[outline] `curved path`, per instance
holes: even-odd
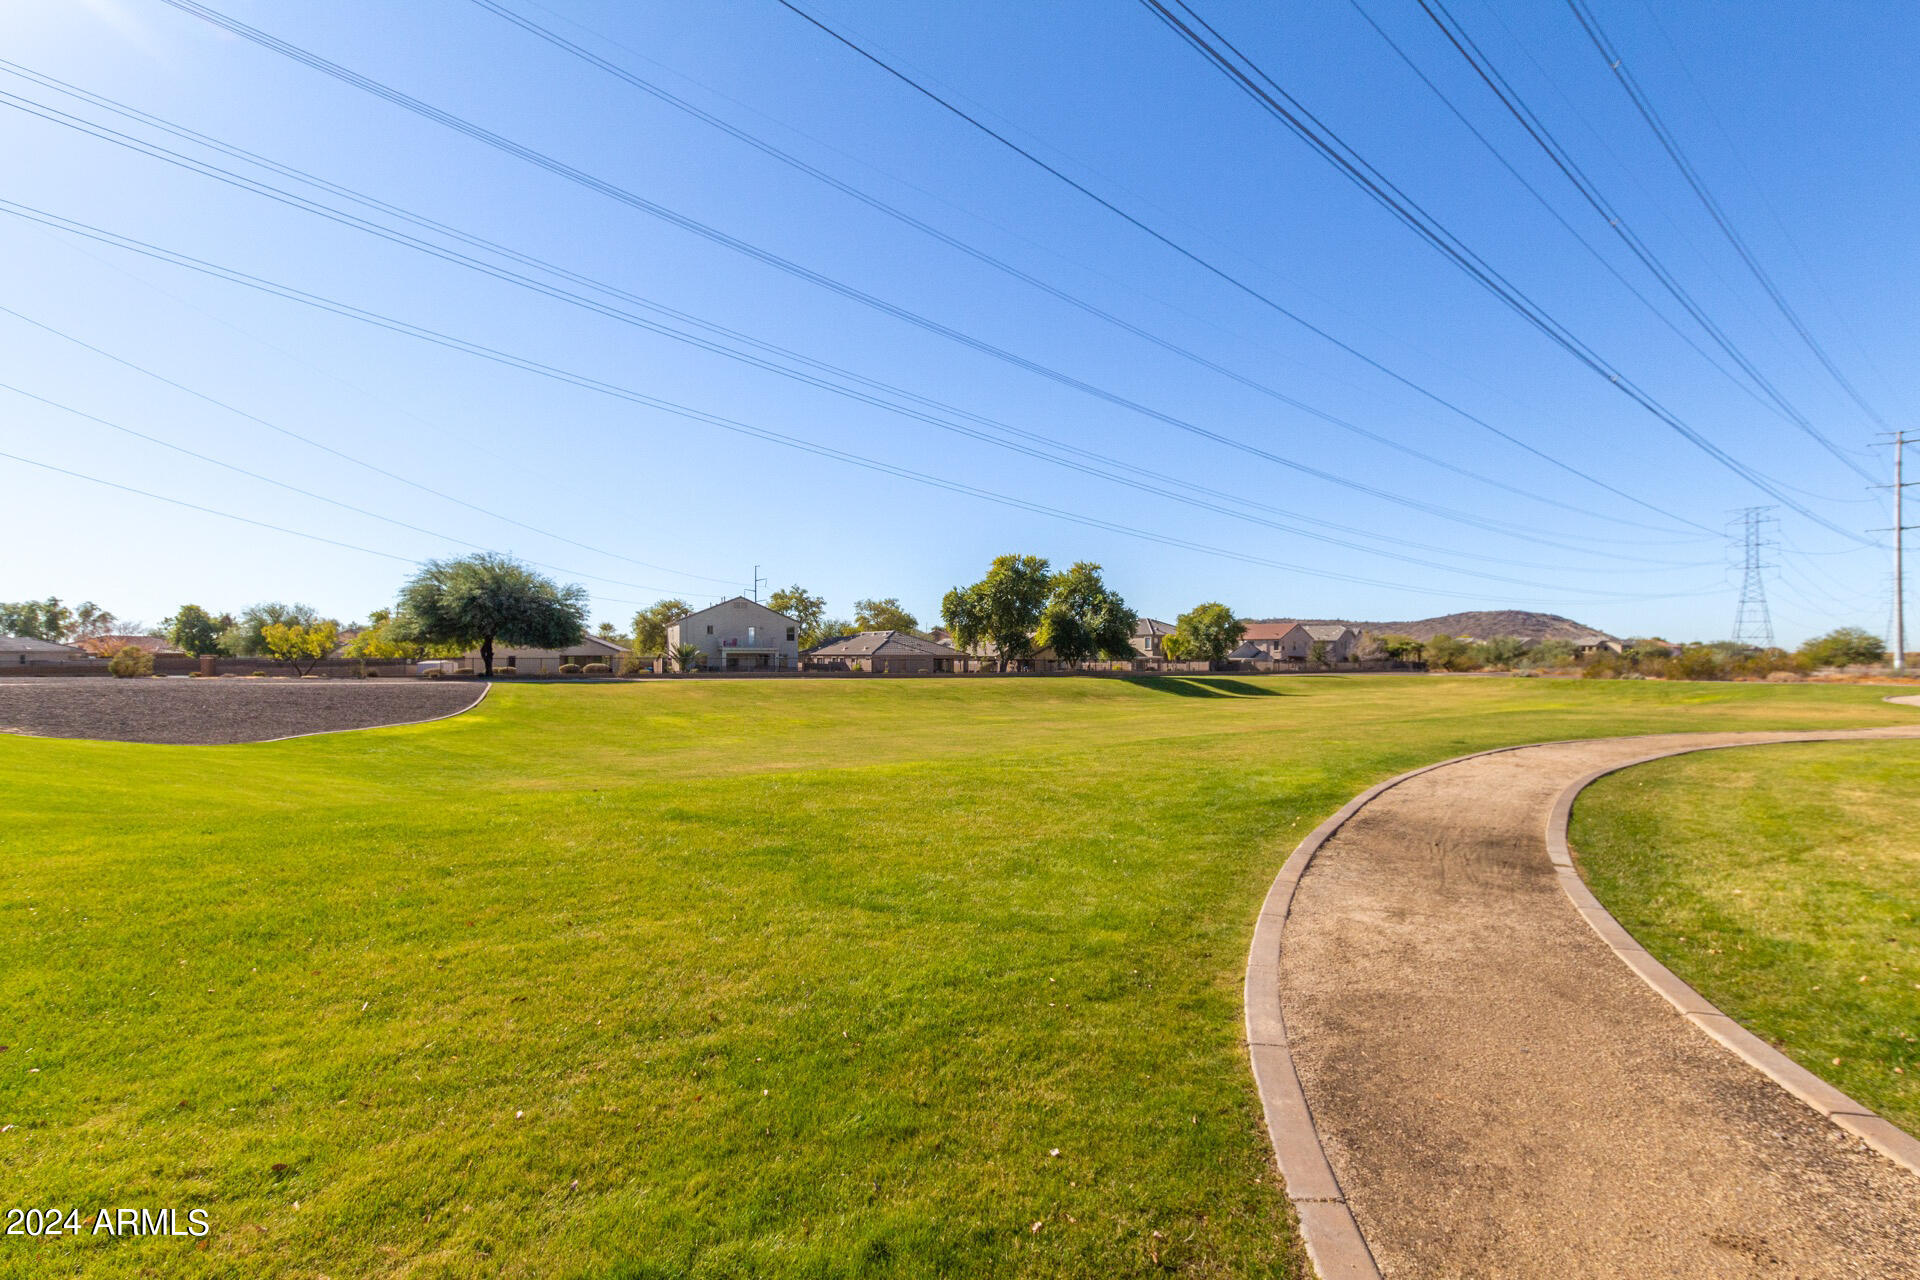
[[[1834,733],[1671,735],[1537,746],[1476,755],[1416,772],[1363,795],[1301,844],[1263,909],[1248,970],[1248,1039],[1276,1150],[1321,1276],[1568,1277],[1920,1276],[1920,1180],[1720,1046],[1621,960],[1637,950],[1600,910],[1589,927],[1549,856],[1547,835],[1557,802],[1597,772],[1673,751],[1776,742],[1920,736],[1920,728]]]

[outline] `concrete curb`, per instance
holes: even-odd
[[[1252,1072],[1286,1195],[1296,1210],[1308,1255],[1321,1280],[1379,1280],[1380,1273],[1327,1158],[1291,1056],[1279,994],[1279,971],[1284,929],[1298,885],[1319,849],[1368,803],[1402,783],[1440,768],[1489,756],[1542,747],[1586,744],[1610,739],[1573,739],[1511,745],[1467,754],[1406,771],[1364,790],[1313,830],[1288,855],[1261,905],[1250,946],[1243,989],[1246,1036]],[[1557,799],[1548,820],[1548,846],[1558,880],[1580,914],[1636,972],[1648,977],[1639,964],[1657,965],[1597,902],[1566,858],[1565,830],[1574,795],[1598,777],[1638,763],[1699,750],[1798,741],[1830,741],[1844,738],[1813,736],[1755,740],[1718,747],[1684,746],[1611,767],[1582,780]],[[1670,985],[1665,989],[1648,976],[1649,984],[1679,1005],[1684,1016],[1693,1005],[1704,1019],[1695,1024],[1731,1049],[1747,1041],[1779,1056],[1660,966]],[[1915,1140],[1818,1080],[1814,1081],[1855,1110],[1823,1113],[1883,1151],[1887,1149],[1861,1131],[1871,1126],[1884,1142],[1888,1131],[1911,1144]],[[1920,705],[1920,696],[1884,699]],[[1628,960],[1621,946],[1636,952],[1641,960]],[[1809,1074],[1782,1057],[1794,1071]],[[1920,1170],[1904,1158],[1895,1161]]]
[[[480,692],[470,703],[454,711],[417,720],[330,730],[315,731],[272,738],[214,745],[227,746],[248,746],[284,742],[313,737],[434,723],[468,713],[480,705],[491,691],[492,682],[480,681]]]
[[[1546,827],[1547,848],[1559,883],[1580,915],[1621,961],[1695,1026],[1793,1096],[1908,1171],[1920,1176],[1920,1141],[1812,1073],[1729,1017],[1643,949],[1588,889],[1573,860],[1567,837],[1571,811],[1580,792],[1601,778],[1646,763],[1691,753],[1740,747],[1851,740],[1838,737],[1785,737],[1777,740],[1705,746],[1685,746],[1653,753],[1597,770],[1577,779],[1560,793],[1550,811]]]

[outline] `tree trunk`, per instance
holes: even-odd
[[[483,673],[486,678],[491,678],[493,667],[493,637],[490,635],[483,637],[480,649],[484,669]]]

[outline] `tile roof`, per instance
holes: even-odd
[[[70,655],[78,651],[75,647],[30,637],[0,636],[0,652],[21,653],[19,652]]]
[[[1290,621],[1278,622],[1251,622],[1246,624],[1243,636],[1244,640],[1279,640],[1301,624]]]

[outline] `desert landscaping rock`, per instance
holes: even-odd
[[[486,686],[478,681],[234,679],[188,679],[37,678],[0,680],[0,732],[37,736],[172,744],[231,744],[334,731],[371,728],[439,718],[467,710],[484,694]]]
[[[1319,850],[1298,883],[1281,937],[1278,987],[1288,1052],[1340,1191],[1382,1275],[1410,1277],[1878,1277],[1920,1274],[1920,1182],[1713,1041],[1617,958],[1564,892],[1544,841],[1548,814],[1564,787],[1594,770],[1684,745],[1913,734],[1897,728],[1850,735],[1688,735],[1541,746],[1464,759],[1412,777],[1365,803]]]

